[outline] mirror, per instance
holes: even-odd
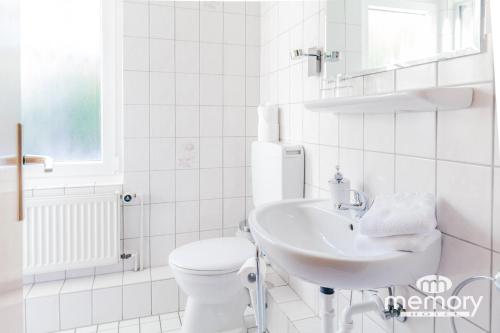
[[[326,63],[326,76],[332,78],[340,74],[347,76],[354,76],[413,65],[432,61],[480,52],[483,32],[483,0],[328,0],[326,10],[325,51],[341,51],[341,61]]]

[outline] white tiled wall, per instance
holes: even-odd
[[[146,232],[149,246],[147,266],[167,265],[169,252],[177,246],[198,239],[233,234],[238,223],[245,219],[246,213],[251,207],[251,193],[248,188],[249,166],[247,147],[256,134],[256,106],[259,101],[260,4],[256,2],[204,2],[124,1],[124,23],[125,151],[125,190],[145,194],[148,226]],[[125,207],[124,237],[126,250],[134,250],[138,244],[138,205]]]
[[[339,163],[346,177],[350,178],[354,188],[365,191],[371,196],[396,191],[427,191],[436,194],[439,226],[444,233],[443,250],[440,273],[449,276],[456,283],[469,276],[481,274],[489,275],[499,267],[500,233],[500,183],[498,179],[500,164],[495,156],[493,71],[491,45],[488,37],[484,53],[356,78],[343,82],[339,91],[341,95],[364,95],[423,87],[444,86],[470,86],[476,89],[473,107],[465,110],[411,114],[358,115],[339,115],[313,113],[303,108],[302,101],[321,98],[320,77],[307,77],[307,65],[302,61],[290,61],[287,54],[291,48],[323,47],[325,2],[315,1],[292,2],[266,2],[262,4],[261,87],[261,102],[280,103],[281,137],[282,141],[303,144],[306,152],[306,197],[328,197],[327,180],[333,175],[335,164]],[[487,283],[480,282],[463,290],[464,294],[485,296],[479,314],[470,322],[461,320],[462,332],[500,332],[499,305],[500,294]],[[358,319],[357,332],[448,332],[448,320],[411,320],[407,323],[383,323]],[[317,288],[290,276],[290,286],[316,311],[318,306]],[[350,7],[351,0],[341,1],[340,9]]]

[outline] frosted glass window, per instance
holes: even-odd
[[[101,28],[101,0],[21,0],[21,73],[22,115],[24,127],[24,149],[27,154],[49,155],[57,161],[98,161],[102,159],[101,74],[102,37]]]
[[[364,68],[378,68],[383,67],[388,64],[392,64],[424,58],[432,56],[436,51],[436,41],[434,37],[434,23],[429,15],[424,11],[413,11],[405,9],[377,7],[373,7],[368,9],[367,49]]]

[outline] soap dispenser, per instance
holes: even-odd
[[[350,200],[350,183],[349,179],[344,178],[343,174],[340,171],[340,167],[338,164],[336,167],[336,172],[333,178],[328,181],[331,195],[331,200],[334,208],[336,208],[338,203],[348,203]]]

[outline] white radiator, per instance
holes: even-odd
[[[30,274],[76,269],[118,263],[120,254],[120,231],[121,211],[119,194],[96,194],[81,196],[35,197],[26,199],[26,211],[23,230],[24,258],[24,272]]]

